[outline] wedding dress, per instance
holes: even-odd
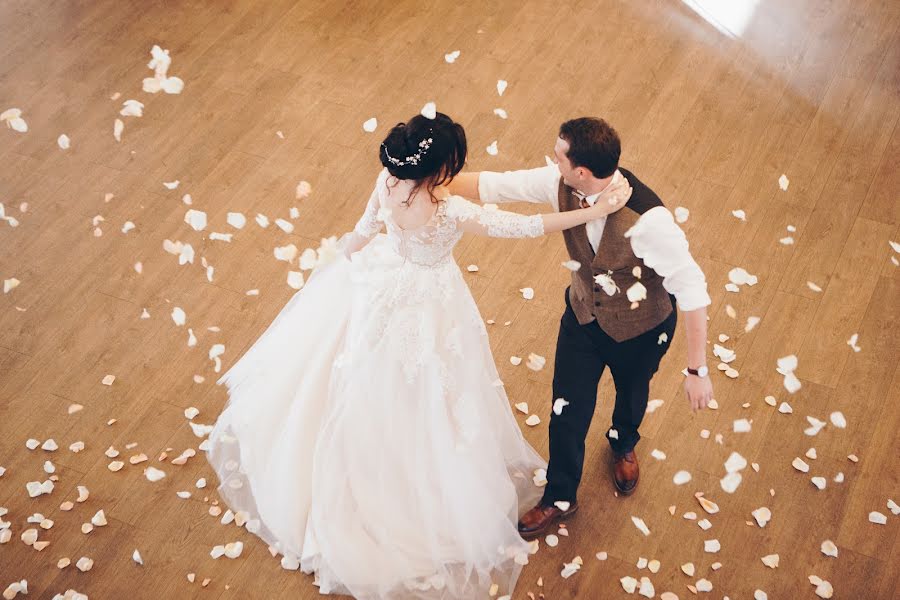
[[[220,495],[245,527],[283,555],[282,566],[315,572],[321,593],[345,593],[362,600],[486,598],[493,583],[510,595],[531,547],[517,533],[517,517],[537,502],[542,492],[533,482],[535,471],[547,465],[522,436],[495,367],[484,322],[451,252],[465,231],[497,237],[534,237],[544,233],[540,215],[526,216],[484,207],[453,196],[440,202],[432,219],[420,228],[402,230],[385,207],[387,170],[382,172],[354,234],[373,240],[349,259],[342,255],[317,269],[258,340],[218,381],[227,385],[231,397],[209,436],[208,458],[220,478]]]

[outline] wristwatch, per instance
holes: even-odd
[[[697,369],[693,369],[689,367],[687,369],[688,373],[702,378],[707,377],[709,373],[708,367],[705,364]]]

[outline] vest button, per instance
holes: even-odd
[[[595,301],[594,305],[596,306],[600,306],[601,304],[600,302],[596,301]]]

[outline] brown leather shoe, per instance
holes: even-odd
[[[633,450],[622,454],[613,452],[613,478],[615,486],[619,493],[626,496],[631,495],[636,489],[639,479],[639,468],[637,459]]]
[[[542,535],[555,524],[577,512],[578,508],[578,503],[571,504],[568,510],[564,511],[554,505],[546,506],[540,503],[524,514],[518,522],[518,530],[522,538],[529,541],[537,538]]]

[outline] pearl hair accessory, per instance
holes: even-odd
[[[404,166],[409,164],[416,165],[420,162],[424,154],[431,146],[433,142],[433,138],[425,138],[419,144],[419,151],[412,155],[407,157],[403,160],[398,159],[390,156],[385,145],[382,144],[386,156],[389,162],[397,166]]]

